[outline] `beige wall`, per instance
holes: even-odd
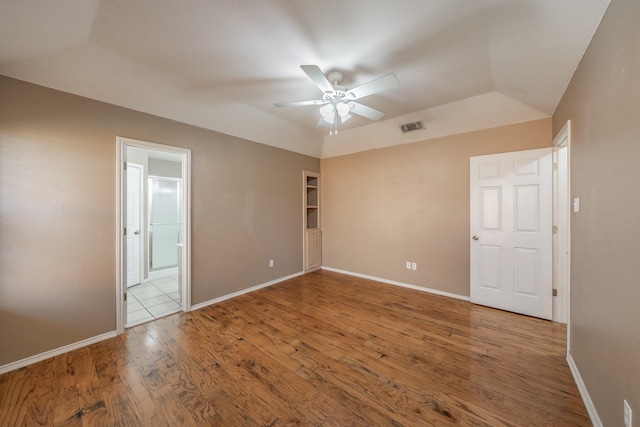
[[[640,219],[640,91],[640,2],[636,0],[613,0],[566,92],[553,118],[555,133],[570,119],[572,126],[571,154],[572,170],[572,196],[580,198],[580,212],[572,214],[571,316],[570,320],[571,352],[603,424],[609,426],[623,426],[623,399],[627,399],[634,410],[634,426],[638,425],[640,414]]]
[[[469,296],[469,158],[473,156],[551,146],[551,118],[531,122],[457,135],[326,159],[321,160],[322,187],[323,265],[348,271],[430,288],[465,296]],[[418,270],[411,271],[405,268],[406,261],[418,262]]]
[[[192,304],[201,302],[301,271],[302,267],[302,170],[319,171],[319,160],[287,151],[26,83],[0,76],[0,257],[0,366],[53,349],[114,330],[116,326],[115,299],[115,173],[116,135],[192,149]],[[268,268],[268,259],[276,259],[275,268]]]

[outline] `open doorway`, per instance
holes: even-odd
[[[180,311],[190,310],[189,259],[190,178],[190,150],[119,137],[118,141],[118,243],[118,266],[117,305],[118,331]]]

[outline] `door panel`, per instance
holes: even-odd
[[[476,157],[470,159],[471,189],[471,260],[471,302],[547,319],[552,318],[552,148],[541,149]]]
[[[126,265],[127,287],[141,283],[141,205],[142,183],[142,166],[130,163],[128,162],[126,172],[126,201],[125,205],[126,239]]]
[[[481,205],[480,212],[482,216],[480,221],[482,229],[487,230],[501,230],[501,214],[502,196],[500,187],[488,187],[480,189],[482,195],[480,200]]]
[[[526,296],[531,296],[535,297],[537,294],[537,285],[539,282],[539,252],[537,249],[519,248],[514,248],[514,292],[519,295]]]
[[[501,264],[502,256],[502,249],[500,246],[480,245],[480,273],[481,277],[480,286],[486,289],[492,289],[500,291],[502,290],[501,278],[502,276],[501,272],[502,268]]]
[[[307,250],[305,264],[305,270],[309,271],[320,268],[321,264],[321,245],[320,230],[316,229],[311,229],[306,231],[305,235],[306,237],[306,246]]]
[[[536,233],[540,231],[539,226],[539,185],[526,185],[524,186],[514,186],[514,231],[522,233],[529,232]]]

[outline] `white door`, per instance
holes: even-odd
[[[552,318],[552,148],[539,149],[474,157],[470,159],[471,206],[470,229],[471,246],[470,251],[471,272],[470,287],[471,302],[546,319]]]
[[[127,287],[141,283],[141,203],[142,181],[142,166],[130,163],[127,163],[126,174],[126,257]]]

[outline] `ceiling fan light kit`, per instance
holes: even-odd
[[[330,124],[330,135],[336,134],[338,125],[347,121],[353,113],[374,121],[380,120],[385,113],[353,101],[389,89],[399,84],[397,77],[392,73],[370,81],[350,90],[341,85],[345,75],[339,71],[330,71],[326,77],[317,65],[301,65],[301,68],[323,93],[322,99],[306,101],[299,101],[279,103],[274,103],[274,106],[279,107],[321,105],[320,112],[321,118],[319,125],[324,122]]]

